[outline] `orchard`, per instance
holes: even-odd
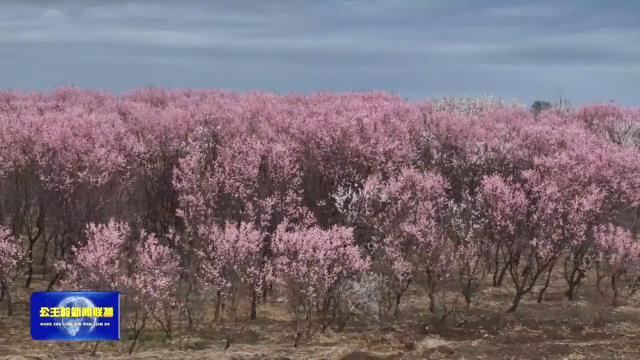
[[[59,88],[49,93],[0,92],[0,295],[5,320],[17,316],[16,292],[50,290],[121,291],[124,329],[129,335],[125,354],[139,351],[147,332],[158,331],[179,349],[187,349],[201,331],[214,331],[222,337],[221,349],[242,346],[242,332],[260,322],[274,302],[287,312],[288,322],[282,331],[289,347],[310,347],[328,333],[339,334],[359,327],[386,333],[413,318],[412,303],[423,301],[428,313],[424,316],[433,335],[472,325],[469,315],[485,293],[498,289],[509,296],[501,300],[499,316],[519,313],[524,303],[592,303],[610,312],[636,302],[640,271],[640,109],[607,104],[590,104],[575,108],[555,106],[535,116],[522,104],[487,98],[410,101],[383,92],[309,95],[146,88],[122,96],[73,88]],[[548,295],[557,276],[562,296],[549,301]]]

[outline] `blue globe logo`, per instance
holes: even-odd
[[[90,333],[95,329],[97,322],[97,317],[72,317],[70,318],[56,318],[55,324],[59,331],[72,337],[79,335],[85,335]],[[60,308],[92,308],[96,306],[86,297],[81,297],[71,296],[73,297],[68,297],[62,300],[58,306]]]

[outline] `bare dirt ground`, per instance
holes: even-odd
[[[332,359],[364,360],[371,359],[640,359],[640,308],[637,303],[629,303],[607,312],[584,299],[590,296],[587,284],[576,302],[568,302],[562,294],[566,287],[558,273],[542,304],[536,303],[533,295],[526,298],[515,314],[505,314],[512,297],[509,287],[500,288],[486,287],[480,291],[470,308],[463,308],[448,328],[436,328],[427,308],[426,295],[418,289],[411,289],[406,296],[400,321],[384,332],[374,326],[355,321],[341,333],[331,332],[320,334],[296,348],[292,347],[294,325],[291,313],[283,303],[271,302],[260,307],[257,321],[244,321],[244,328],[229,349],[224,350],[225,338],[214,325],[204,325],[186,350],[179,350],[175,340],[169,343],[161,336],[161,332],[149,330],[147,340],[142,342],[132,356],[126,355],[130,341],[100,343],[95,357],[90,354],[95,343],[65,342],[39,342],[31,339],[29,325],[29,294],[46,288],[44,281],[35,281],[29,290],[23,287],[25,281],[17,280],[13,292],[15,300],[13,316],[7,318],[4,303],[0,311],[0,359],[87,359],[92,358],[117,359],[133,358],[140,359]]]

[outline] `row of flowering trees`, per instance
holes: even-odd
[[[151,324],[161,327],[168,335],[195,331],[209,309],[227,330],[227,346],[231,345],[244,316],[258,317],[261,302],[284,297],[296,321],[295,343],[331,326],[343,329],[353,317],[369,315],[386,325],[400,316],[406,290],[413,286],[425,288],[431,311],[444,321],[460,301],[470,305],[481,286],[509,286],[514,292],[508,311],[515,312],[524,296],[534,292],[540,303],[554,270],[561,269],[567,284],[567,299],[573,300],[593,268],[599,289],[609,286],[616,304],[623,293],[634,293],[640,282],[640,246],[637,239],[640,222],[640,110],[605,104],[548,110],[535,117],[521,105],[490,99],[442,99],[414,103],[383,93],[288,95],[254,92],[244,94],[216,91],[145,89],[123,96],[63,87],[47,94],[0,93],[0,274],[1,295],[11,313],[11,284],[18,279],[29,287],[37,269],[42,269],[51,289],[116,290],[124,293],[126,314],[135,338]]]

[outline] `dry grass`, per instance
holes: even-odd
[[[585,297],[593,298],[591,287],[586,284],[581,290],[577,301],[570,303],[562,296],[566,284],[557,274],[542,304],[537,304],[533,295],[525,299],[516,313],[508,315],[504,313],[511,299],[510,287],[498,288],[486,287],[480,291],[471,307],[462,309],[446,328],[434,327],[433,316],[428,313],[425,294],[419,289],[412,289],[406,296],[400,321],[389,329],[381,331],[371,324],[360,321],[353,322],[341,333],[329,332],[317,335],[310,343],[303,343],[297,348],[292,347],[294,325],[285,304],[273,301],[259,308],[259,320],[244,322],[245,327],[229,350],[223,350],[225,343],[224,336],[216,326],[206,325],[191,342],[187,350],[179,350],[175,339],[171,344],[164,340],[160,332],[149,331],[150,340],[142,343],[132,357],[125,354],[130,341],[100,343],[97,358],[118,359],[122,358],[155,359],[345,359],[353,360],[374,359],[640,359],[640,309],[634,301],[608,311],[593,301],[586,302]],[[53,342],[38,342],[31,339],[29,327],[29,296],[32,291],[42,290],[45,285],[42,281],[33,282],[31,289],[21,288],[18,281],[13,291],[15,316],[6,317],[6,309],[2,307],[0,325],[0,359],[75,359],[96,358],[89,355],[95,343]]]

